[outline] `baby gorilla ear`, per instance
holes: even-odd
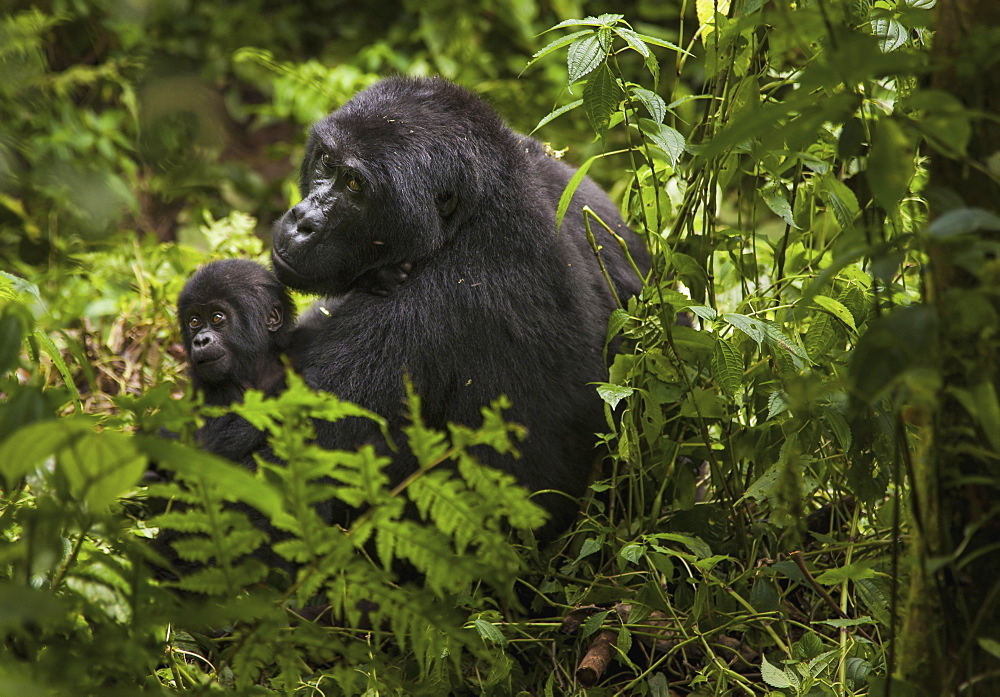
[[[270,310],[265,320],[266,326],[269,332],[277,332],[283,325],[283,317],[282,308],[276,304]]]

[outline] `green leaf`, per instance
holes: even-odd
[[[605,610],[594,614],[585,621],[582,626],[582,636],[586,637],[591,635],[598,631],[602,626],[610,611]]]
[[[649,139],[651,143],[657,146],[667,154],[672,166],[676,167],[676,163],[685,149],[686,142],[682,134],[670,126],[648,119],[640,118],[639,123],[639,128]]]
[[[739,351],[726,339],[718,337],[712,357],[712,370],[714,378],[727,396],[733,397],[743,390],[743,358]]]
[[[57,459],[59,471],[65,476],[70,488],[71,495],[84,502],[92,510],[100,510],[109,506],[121,495],[136,485],[146,468],[147,460],[136,448],[131,435],[112,431],[86,433],[64,450]]]
[[[850,564],[834,569],[829,569],[816,577],[817,582],[826,585],[836,585],[848,581],[873,578],[875,574],[870,562],[862,561]]]
[[[977,637],[977,642],[982,649],[996,658],[1000,658],[1000,642],[990,638],[984,637]]]
[[[556,118],[580,106],[584,103],[584,99],[578,99],[551,112],[540,120],[536,126],[532,130],[528,135],[532,134]]]
[[[817,295],[812,299],[815,303],[852,329],[853,331],[857,331],[853,314],[838,300],[822,295]]]
[[[793,688],[799,683],[798,678],[790,671],[785,671],[771,664],[765,656],[762,656],[761,673],[761,677],[768,685],[778,688]]]
[[[481,638],[495,645],[506,647],[509,642],[499,629],[492,623],[482,619],[476,619],[473,624]]]
[[[782,185],[772,181],[765,186],[761,191],[765,202],[771,211],[791,227],[797,229],[801,229],[794,221],[793,211],[787,197],[787,193]]]
[[[7,312],[0,319],[0,375],[5,374],[17,367],[24,337],[24,329],[21,321],[13,312]]]
[[[643,40],[641,36],[632,30],[624,27],[614,27],[613,31],[624,40],[625,40],[629,47],[641,54],[645,58],[650,57],[650,51]]]
[[[603,155],[595,155],[584,162],[577,170],[571,178],[561,196],[558,204],[556,217],[557,221],[557,234],[561,226],[562,222],[577,189],[595,160]]]
[[[667,107],[663,99],[655,93],[649,90],[635,86],[630,86],[630,92],[631,96],[638,101],[643,104],[650,115],[652,120],[658,123],[662,123],[666,117],[668,112]]]
[[[611,117],[618,109],[624,94],[607,65],[603,64],[589,78],[584,89],[584,105],[588,120],[595,131],[603,137],[607,130]]]
[[[568,68],[568,84],[572,84],[589,74],[606,61],[608,54],[607,43],[602,38],[598,31],[573,42],[569,47],[567,60]]]
[[[907,192],[910,179],[914,173],[913,150],[902,130],[892,119],[882,119],[878,123],[867,164],[866,174],[874,197],[881,207],[887,211],[894,211],[900,201]]]
[[[887,53],[896,50],[905,44],[908,37],[908,33],[906,27],[896,20],[891,18],[874,19],[871,24],[873,33],[878,39],[879,48],[882,52]]]
[[[840,227],[846,231],[853,229],[854,221],[860,214],[860,208],[856,196],[844,183],[830,175],[825,175],[818,186],[817,192],[826,205],[831,209]]]
[[[702,305],[690,305],[686,308],[708,322],[713,322],[719,317],[717,312],[713,307]]]
[[[603,401],[607,403],[613,409],[617,408],[620,401],[632,395],[634,391],[633,387],[622,386],[606,383],[598,383],[597,390]]]

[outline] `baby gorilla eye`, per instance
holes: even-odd
[[[196,316],[193,316],[188,319],[188,324],[187,322],[189,328],[195,330],[200,328],[202,324],[200,318]]]
[[[221,312],[215,312],[211,318],[211,322],[213,325],[217,325],[221,323],[225,320],[225,315]]]
[[[320,158],[321,163],[325,169],[333,169],[337,166],[332,157],[329,153],[324,152]]]

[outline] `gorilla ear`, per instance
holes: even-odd
[[[269,332],[277,332],[283,325],[282,309],[278,306],[273,306],[268,314],[266,318],[266,325]]]
[[[456,210],[458,201],[457,195],[452,192],[442,192],[436,195],[435,201],[441,218],[447,218]]]

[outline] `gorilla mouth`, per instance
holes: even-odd
[[[275,248],[272,248],[271,255],[272,263],[275,272],[281,281],[287,285],[295,287],[305,287],[310,284],[310,280],[304,276],[291,266],[279,253]]]

